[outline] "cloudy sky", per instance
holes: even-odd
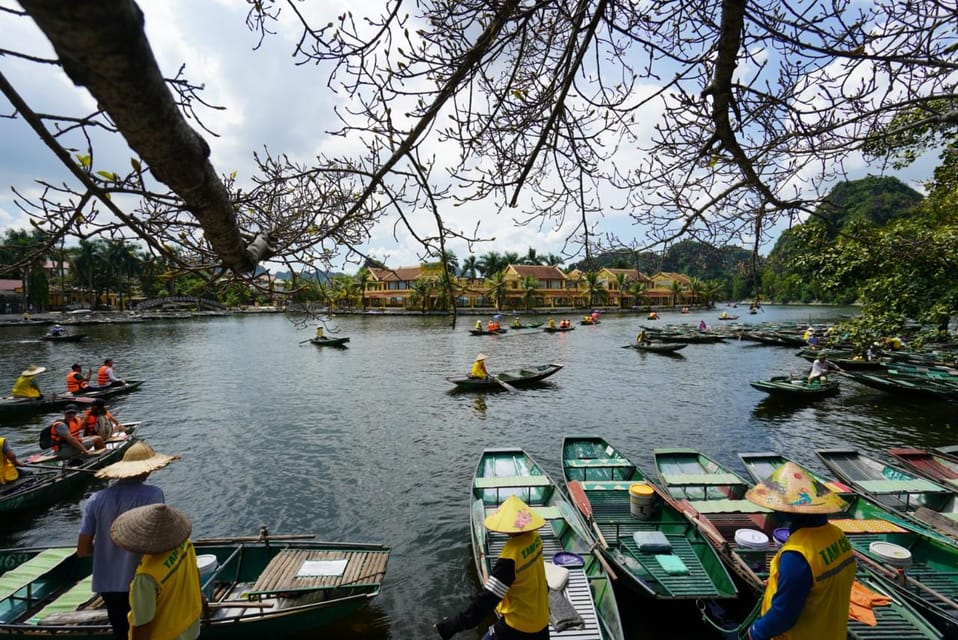
[[[252,174],[252,153],[265,147],[306,162],[321,152],[334,156],[348,150],[350,141],[327,135],[325,131],[338,127],[331,110],[339,98],[326,86],[327,72],[310,65],[297,66],[291,56],[300,33],[287,8],[283,10],[276,35],[268,38],[254,51],[259,38],[245,27],[247,3],[235,0],[139,0],[145,16],[147,34],[164,75],[172,76],[183,63],[189,80],[204,85],[203,99],[227,110],[202,112],[202,119],[219,137],[204,134],[212,149],[211,161],[220,173],[236,171],[240,184]],[[22,121],[0,118],[0,230],[26,227],[25,217],[15,206],[12,188],[27,194],[37,194],[36,178],[56,182],[68,179],[65,171]],[[91,96],[73,86],[62,72],[0,55],[0,70],[34,109],[41,112],[81,114],[93,109]],[[473,220],[482,220],[481,236],[497,238],[494,243],[475,245],[473,251],[479,255],[491,250],[525,253],[530,246],[540,253],[560,253],[568,231],[561,228],[517,227],[508,215],[490,216],[487,208],[477,204],[457,209],[455,215],[462,228],[471,229]],[[52,49],[31,21],[0,13],[0,48],[20,51],[43,57],[52,57]],[[365,253],[384,259],[393,267],[418,263],[417,244],[388,224],[377,230]],[[383,7],[381,0],[323,1],[299,4],[314,12],[321,25],[348,8],[357,15]],[[97,147],[96,168],[125,172],[132,154],[123,144]],[[603,229],[627,239],[641,233],[625,217],[610,211],[602,221]],[[463,243],[450,247],[461,258],[470,253]],[[426,233],[435,232],[429,217],[420,220]],[[12,107],[0,96],[2,115],[11,114]],[[928,176],[912,174],[900,176],[908,183]],[[0,0],[0,6],[19,8],[10,0]],[[858,178],[870,171],[862,163]]]

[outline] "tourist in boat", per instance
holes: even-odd
[[[487,330],[491,332],[496,332],[500,330],[500,325],[498,321],[494,320],[490,320],[487,324]]]
[[[17,379],[12,389],[12,397],[19,398],[40,399],[44,396],[34,377],[48,370],[44,367],[32,365],[22,371],[20,375]]]
[[[85,377],[82,372],[82,367],[79,363],[75,363],[71,366],[71,370],[66,376],[66,388],[67,392],[76,395],[99,389],[88,384],[92,373],[92,369]]]
[[[99,435],[105,442],[115,433],[121,433],[127,430],[108,410],[104,398],[96,398],[82,420],[84,436]]]
[[[65,331],[63,327],[59,324],[54,324],[50,330],[50,335],[56,337],[64,335]]]
[[[815,331],[814,327],[810,326],[809,325],[803,334],[803,340],[807,343],[812,335],[814,335]]]
[[[557,327],[553,318],[550,318],[548,321],[548,326],[550,329],[554,329]]]
[[[850,597],[856,573],[856,565],[853,547],[841,529],[828,521],[828,514],[843,512],[847,505],[839,496],[817,481],[797,464],[789,462],[779,467],[766,479],[748,491],[746,498],[756,504],[772,510],[790,523],[788,539],[772,559],[759,617],[748,630],[749,640],[767,640],[776,637],[819,639],[846,637]]]
[[[638,335],[635,342],[639,345],[649,344],[650,342],[648,338],[646,330],[643,329]]]
[[[494,513],[484,519],[487,530],[510,535],[499,555],[482,590],[465,610],[453,616],[444,618],[435,626],[441,638],[447,640],[460,631],[475,628],[496,609],[500,617],[488,630],[483,638],[538,640],[549,639],[549,590],[546,577],[542,540],[538,530],[546,524],[545,520],[515,495],[506,499]]]
[[[106,358],[103,365],[98,369],[97,386],[102,389],[114,386],[121,386],[126,384],[124,380],[118,378],[115,373],[112,358]]]
[[[96,477],[115,480],[111,485],[93,494],[85,504],[77,541],[77,557],[93,557],[92,578],[92,591],[100,595],[104,601],[115,640],[128,639],[129,588],[139,562],[139,556],[116,546],[110,535],[110,530],[116,518],[123,513],[137,507],[165,502],[165,495],[160,487],[144,484],[150,473],[167,465],[179,457],[156,453],[147,443],[141,441],[130,446],[124,454],[122,461],[109,465],[98,472]]]
[[[648,314],[647,318],[650,320],[658,320],[659,318],[657,312],[653,311]]]
[[[729,315],[727,311],[723,311],[720,317],[722,319],[728,319],[729,317]]]
[[[0,486],[5,484],[14,482],[19,478],[21,473],[29,473],[29,471],[21,468],[23,464],[18,459],[8,438],[0,436]]]
[[[812,364],[811,370],[808,376],[808,383],[810,384],[817,380],[822,384],[827,383],[827,374],[831,371],[844,371],[840,367],[827,359],[825,353],[819,353],[817,357]]]
[[[199,636],[205,600],[200,589],[200,578],[195,550],[189,538],[192,528],[191,522],[183,513],[164,504],[152,504],[132,509],[118,516],[111,527],[112,540],[119,547],[136,554],[143,554],[130,585],[130,640],[168,639],[192,640]]]
[[[470,378],[476,378],[484,380],[488,378],[488,373],[483,362],[488,358],[484,353],[479,353],[476,357],[469,375]]]
[[[475,326],[475,330],[477,330],[481,331],[482,329],[482,322],[481,320],[477,320]]]
[[[518,316],[515,316],[512,325],[513,328],[522,328],[522,325]]]
[[[820,338],[814,333],[809,336],[807,340],[807,344],[808,344],[810,348],[815,349],[820,345]]]
[[[705,320],[700,320],[699,327],[698,327],[700,331],[706,331],[708,330],[708,326]]]
[[[64,407],[64,416],[62,420],[57,420],[51,425],[50,434],[53,441],[53,448],[58,459],[67,459],[80,458],[95,455],[104,450],[105,446],[102,438],[98,435],[84,436],[82,421],[77,417],[78,409],[75,404],[69,404]]]

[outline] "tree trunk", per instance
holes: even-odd
[[[133,150],[148,163],[154,176],[172,189],[199,221],[213,250],[227,267],[238,273],[252,272],[261,256],[253,254],[245,248],[227,190],[208,160],[210,150],[204,139],[190,127],[180,112],[157,64],[143,30],[143,16],[137,4],[131,0],[21,0],[21,4],[52,44],[67,74],[76,85],[86,87],[102,109],[106,111]]]

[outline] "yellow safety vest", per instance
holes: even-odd
[[[500,558],[512,560],[515,564],[516,577],[497,609],[507,625],[513,629],[527,633],[539,632],[549,624],[549,604],[548,587],[543,559],[543,543],[538,531],[532,531],[517,536],[511,537],[502,550]]]
[[[772,560],[770,567],[770,573],[761,609],[763,615],[770,609],[777,587],[779,561],[782,553],[789,551],[801,553],[811,569],[812,585],[798,620],[792,629],[774,638],[782,640],[844,640],[846,636],[850,596],[856,573],[856,563],[852,545],[842,531],[831,523],[822,526],[802,528],[791,534],[785,544]]]
[[[194,548],[190,539],[172,550],[161,554],[144,554],[135,573],[151,576],[159,586],[155,615],[152,621],[151,632],[151,640],[172,640],[184,632],[200,616],[202,608],[202,598],[197,560]],[[133,625],[132,612],[127,615],[130,622],[130,639],[132,640]]]
[[[15,466],[3,453],[3,448],[6,438],[0,436],[0,484],[12,482],[18,479],[19,473]]]
[[[38,389],[34,386],[33,376],[24,376],[20,375],[17,379],[12,390],[12,395],[15,397],[30,398],[38,398],[42,395]]]

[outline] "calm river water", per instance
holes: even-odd
[[[454,332],[443,317],[337,316],[327,326],[352,340],[345,350],[298,344],[313,335],[313,324],[304,332],[283,315],[252,315],[81,327],[89,338],[76,344],[52,344],[39,340],[42,327],[0,327],[0,378],[8,387],[27,364],[40,364],[51,369],[38,380],[47,391],[59,390],[72,361],[93,367],[112,355],[119,376],[147,381],[141,390],[115,400],[111,410],[123,421],[144,421],[140,434],[160,452],[181,454],[182,460],[154,474],[150,481],[162,487],[170,504],[187,512],[194,521],[194,538],[225,535],[254,535],[263,523],[274,533],[315,532],[321,539],[382,542],[393,550],[382,594],[360,613],[306,637],[376,639],[438,638],[430,626],[443,615],[457,611],[480,586],[474,571],[469,539],[469,484],[478,456],[484,447],[521,446],[561,480],[560,446],[565,434],[600,434],[649,471],[652,447],[693,446],[740,470],[737,451],[779,450],[821,471],[814,449],[848,444],[876,453],[895,445],[937,446],[954,443],[954,406],[912,403],[845,381],[839,396],[803,407],[772,406],[747,381],[807,369],[793,349],[760,346],[744,341],[688,346],[680,359],[622,349],[645,322],[642,315],[609,313],[600,325],[554,335],[535,331],[476,338],[467,332],[476,318],[463,318]],[[0,522],[0,546],[74,543],[85,493],[68,496],[54,506]],[[454,394],[445,377],[466,372],[479,351],[486,353],[490,372],[545,362],[564,363],[552,384],[518,393]],[[654,607],[625,595],[620,599],[630,638],[713,637],[690,606]],[[809,322],[835,319],[851,310],[819,307],[767,307],[763,313],[740,320]],[[30,453],[47,416],[0,424],[0,434],[11,438],[21,455]],[[720,309],[686,315],[663,313],[660,322],[718,323]],[[481,629],[457,637],[481,638]]]

